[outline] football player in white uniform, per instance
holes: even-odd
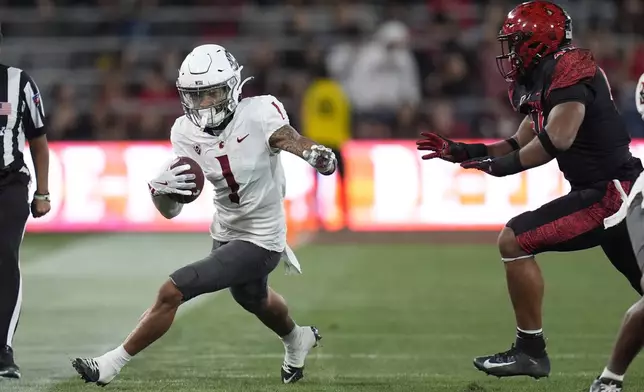
[[[215,190],[214,202],[216,210],[211,229],[214,245],[211,253],[203,259],[176,270],[161,287],[155,302],[142,316],[138,325],[119,347],[98,357],[73,359],[73,366],[85,381],[105,385],[112,381],[128,361],[166,333],[170,327],[180,304],[202,294],[228,288],[235,300],[280,337],[286,347],[281,375],[283,383],[293,383],[303,378],[304,359],[320,338],[317,328],[298,326],[290,316],[284,298],[267,286],[267,277],[283,257],[289,266],[299,271],[299,265],[286,244],[286,224],[284,208],[285,180],[280,158],[280,151],[286,151],[302,158],[321,173],[327,175],[336,171],[336,158],[331,150],[299,135],[291,126],[283,105],[271,95],[240,99],[241,88],[248,79],[241,81],[241,67],[226,49],[218,45],[204,45],[196,48],[187,56],[180,68],[177,86],[185,114],[177,119],[171,130],[171,141],[175,156],[189,156],[199,163]],[[170,194],[190,195],[194,185],[194,174],[185,173],[191,166],[185,165],[173,168],[166,164],[160,174],[149,182],[153,201],[159,212],[169,219],[180,214],[183,205],[171,200]]]
[[[608,363],[601,374],[591,385],[590,392],[618,392],[622,391],[624,377],[629,366],[644,346],[644,297],[642,297],[627,311],[610,358]],[[630,195],[626,195],[622,187],[615,182],[617,188],[620,192],[623,200],[621,208],[612,216],[605,219],[604,224],[606,228],[614,227],[625,220],[631,242],[640,270],[644,271],[644,205],[643,201],[644,187],[644,173],[639,176],[631,188]],[[636,86],[635,98],[637,110],[644,120],[644,74],[642,74]],[[644,292],[644,277],[640,283]]]

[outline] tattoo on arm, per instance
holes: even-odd
[[[304,159],[303,152],[310,149],[315,143],[311,140],[300,135],[294,128],[289,125],[285,125],[276,131],[270,136],[269,141],[270,147],[289,152]]]

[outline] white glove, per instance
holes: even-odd
[[[310,149],[303,152],[303,156],[305,160],[319,172],[324,175],[331,175],[335,170],[337,165],[337,161],[334,153],[331,149],[321,145],[313,145]]]
[[[637,83],[635,95],[636,106],[638,111],[644,120],[644,74],[642,74],[639,79]]]
[[[148,184],[151,194],[154,196],[169,194],[178,194],[188,196],[192,194],[191,189],[196,188],[196,184],[188,181],[196,179],[194,174],[180,174],[190,169],[190,165],[183,165],[171,168],[169,163],[161,172],[156,178],[152,179]]]

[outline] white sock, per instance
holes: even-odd
[[[122,368],[131,360],[132,356],[124,349],[123,345],[120,346],[113,350],[106,353],[97,359],[104,360],[120,371],[121,367]]]
[[[281,338],[284,343],[284,344],[289,345],[295,344],[300,341],[301,335],[301,327],[296,324],[292,331],[288,334],[282,337]]]
[[[605,378],[617,381],[622,382],[624,378],[624,375],[619,375],[612,372],[606,368],[605,367],[600,377],[601,378]]]

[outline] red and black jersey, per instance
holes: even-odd
[[[584,104],[586,108],[585,116],[571,147],[557,156],[558,166],[573,188],[583,188],[595,183],[615,179],[626,180],[636,178],[643,169],[640,160],[632,156],[629,147],[631,139],[624,123],[614,103],[607,78],[603,71],[596,63],[590,51],[573,47],[567,47],[545,58],[531,74],[530,80],[512,83],[509,90],[510,103],[517,112],[532,116],[535,133],[544,132],[550,111],[558,104],[574,101]]]

